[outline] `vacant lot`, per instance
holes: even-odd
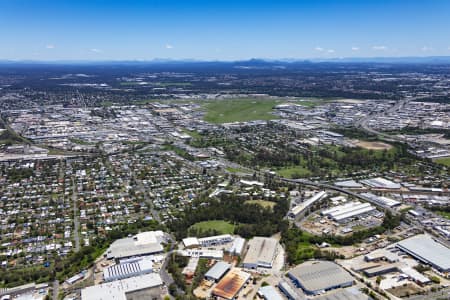
[[[264,120],[277,119],[277,116],[272,115],[273,107],[280,103],[280,101],[268,99],[269,100],[259,99],[233,99],[231,100],[219,100],[207,103],[204,106],[206,113],[204,117],[205,120],[212,123],[222,123],[239,122],[257,120]]]
[[[244,204],[256,204],[262,206],[264,208],[268,208],[273,209],[276,203],[271,201],[261,200],[248,200],[244,202],[246,203]]]
[[[395,287],[387,290],[388,292],[397,297],[401,297],[400,298],[418,294],[418,293],[422,292],[422,289],[415,285],[410,283]]]
[[[357,140],[353,140],[352,143],[356,146],[371,150],[388,150],[392,148],[392,145],[386,143],[375,141],[367,141]]]
[[[215,230],[221,233],[222,234],[233,234],[234,232],[234,225],[226,221],[220,220],[210,220],[212,221],[207,221],[199,222],[191,226],[195,230],[200,232],[210,230]]]

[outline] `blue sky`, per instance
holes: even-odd
[[[427,56],[450,55],[450,1],[444,0],[334,0],[258,1],[212,0],[206,1],[190,0],[130,1],[98,0],[0,0],[0,59],[65,60],[148,60],[157,58],[216,60],[232,60],[254,58],[292,58],[296,59],[311,58],[405,56]]]

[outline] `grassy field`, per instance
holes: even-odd
[[[450,212],[440,211],[436,211],[437,214],[441,216],[450,220]]]
[[[450,167],[450,157],[448,157],[444,158],[436,159],[435,162],[446,166],[449,167]]]
[[[282,102],[278,100],[250,99],[233,99],[231,100],[220,100],[207,103],[203,106],[206,110],[205,120],[212,123],[220,123],[239,122],[257,120],[264,120],[277,119],[277,116],[273,115],[272,112],[273,107]]]
[[[231,173],[249,173],[249,170],[248,170],[241,168],[227,167],[226,170],[227,171]]]
[[[292,166],[294,167],[281,168],[283,169],[276,170],[276,172],[279,176],[287,178],[293,178],[293,175],[301,176],[305,176],[310,175],[311,172],[307,169],[303,167],[299,166]]]
[[[271,201],[261,200],[248,200],[243,203],[248,204],[256,204],[262,206],[264,208],[268,208],[273,209],[276,203]]]
[[[233,234],[234,232],[234,225],[228,222],[221,220],[213,220],[209,221],[205,221],[196,223],[190,227],[193,228],[197,231],[204,231],[213,229],[221,233],[222,234]]]

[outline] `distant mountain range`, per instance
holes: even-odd
[[[337,58],[331,58],[327,59],[323,58],[301,59],[255,59],[231,61],[209,60],[202,60],[186,59],[182,60],[166,59],[140,60],[106,60],[102,61],[78,60],[65,60],[45,61],[23,60],[0,60],[0,65],[76,65],[80,64],[85,65],[162,65],[166,64],[173,65],[205,65],[209,66],[216,65],[231,66],[245,68],[270,67],[280,67],[298,64],[319,63],[377,63],[400,64],[450,64],[450,56],[429,56],[425,57],[359,57]]]

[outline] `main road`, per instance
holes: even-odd
[[[373,134],[378,136],[382,139],[389,142],[405,142],[401,139],[376,130],[370,127],[368,124],[370,120],[378,116],[386,116],[392,113],[402,110],[405,105],[411,101],[422,99],[427,97],[411,97],[413,98],[408,98],[397,101],[395,105],[384,111],[382,111],[372,114],[370,114],[356,121],[355,127],[360,128],[368,133]]]

